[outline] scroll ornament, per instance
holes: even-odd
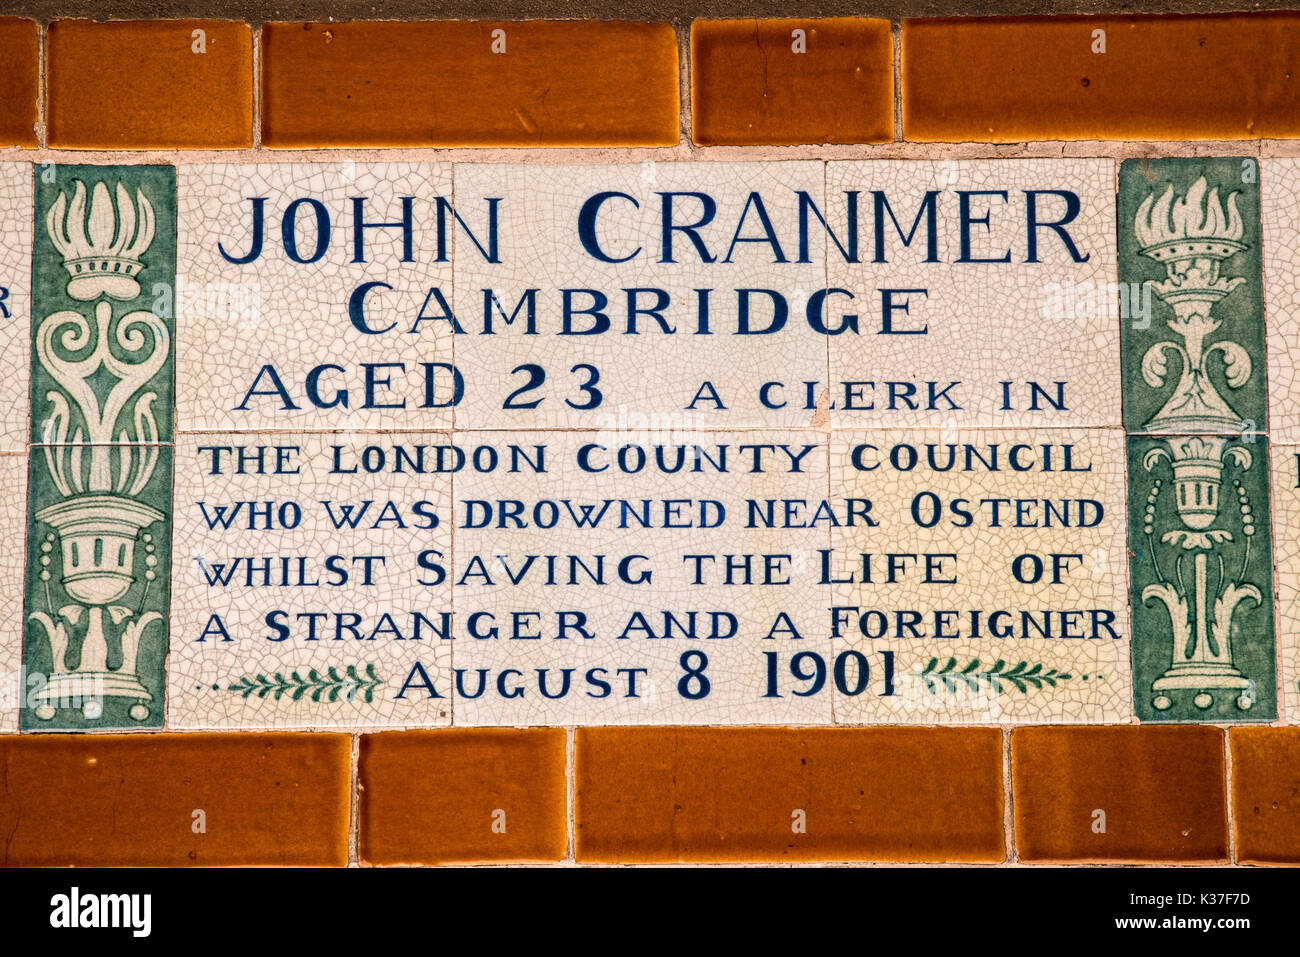
[[[1146,501],[1143,530],[1154,579],[1140,594],[1144,603],[1162,602],[1170,621],[1171,665],[1152,685],[1152,705],[1159,711],[1172,707],[1171,690],[1192,690],[1195,707],[1209,709],[1217,691],[1236,692],[1236,707],[1247,711],[1256,701],[1255,683],[1235,666],[1233,655],[1233,617],[1262,603],[1262,591],[1250,578],[1269,572],[1250,544],[1255,533],[1253,505],[1239,477],[1226,484],[1233,469],[1242,475],[1257,465],[1255,455],[1237,440],[1245,430],[1243,419],[1220,393],[1208,360],[1217,354],[1222,360],[1221,382],[1230,390],[1241,388],[1253,375],[1251,357],[1240,344],[1227,338],[1210,341],[1224,323],[1212,313],[1215,305],[1247,280],[1222,274],[1230,258],[1248,248],[1234,192],[1223,202],[1202,176],[1179,198],[1170,185],[1157,197],[1154,192],[1140,204],[1134,226],[1141,254],[1165,265],[1166,278],[1151,284],[1156,295],[1171,308],[1174,317],[1166,323],[1177,338],[1158,342],[1146,351],[1141,366],[1143,380],[1151,389],[1165,387],[1172,359],[1182,368],[1169,398],[1142,431],[1167,435],[1144,455],[1143,466],[1153,476],[1168,463],[1173,485],[1166,493],[1164,478],[1154,477]],[[1163,494],[1172,494],[1180,527],[1155,537],[1156,507]]]
[[[71,702],[92,722],[102,715],[104,698],[130,698],[129,717],[142,722],[154,698],[139,677],[139,651],[146,630],[163,616],[143,609],[158,561],[152,535],[144,531],[167,516],[139,499],[158,463],[160,432],[153,406],[159,395],[149,386],[166,362],[171,346],[167,323],[150,311],[132,311],[115,318],[111,300],[130,301],[140,296],[139,277],[155,232],[154,208],[140,189],[133,198],[119,181],[112,194],[104,181],[95,182],[87,209],[87,184],[77,181],[70,201],[61,191],[44,223],[69,275],[66,288],[71,299],[94,304],[92,311],[62,310],[43,318],[34,333],[37,361],[58,386],[44,395],[49,408],[40,430],[45,467],[61,500],[37,511],[36,519],[54,529],[40,543],[40,578],[45,607],[28,615],[42,626],[54,666],[46,685],[34,694],[36,717],[47,721]],[[136,545],[144,546],[144,581],[133,607],[120,603],[136,583]],[[60,585],[73,602],[58,605],[49,586],[57,541]]]

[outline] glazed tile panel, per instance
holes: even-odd
[[[19,711],[28,687],[23,662],[23,619],[22,603],[25,561],[23,550],[17,543],[24,541],[26,518],[25,501],[26,455],[20,453],[0,455],[0,499],[3,503],[3,511],[0,516],[4,541],[9,544],[0,553],[0,572],[3,576],[3,589],[0,593],[0,610],[3,614],[3,631],[0,635],[0,664],[4,677],[0,687],[0,731],[15,731],[18,726]]]
[[[458,719],[470,724],[826,724],[832,719],[832,685],[825,681],[786,687],[778,674],[805,645],[818,650],[807,657],[808,666],[829,675],[826,611],[829,595],[818,560],[829,544],[828,522],[811,520],[827,494],[827,444],[810,431],[757,430],[741,432],[694,431],[688,444],[656,444],[626,432],[512,432],[505,441],[546,451],[549,472],[465,477],[458,481],[453,601],[470,636],[455,647]],[[501,522],[502,503],[531,502],[528,529]],[[573,472],[584,464],[592,471],[574,488]],[[645,458],[645,471],[627,474]],[[570,543],[557,551],[556,538]]]
[[[22,664],[23,624],[22,606],[24,557],[21,543],[25,540],[26,512],[26,444],[28,401],[27,374],[30,352],[31,227],[32,183],[31,167],[26,164],[0,163],[0,262],[0,327],[6,332],[0,344],[0,367],[5,371],[0,381],[0,484],[0,533],[7,545],[0,553],[0,621],[0,721],[0,731],[16,731],[20,704],[27,685]],[[0,31],[0,42],[4,42],[7,31]]]
[[[1129,720],[1130,657],[1126,578],[1123,436],[1116,430],[969,430],[835,433],[831,452],[832,496],[871,501],[878,524],[833,528],[826,572],[831,588],[832,644],[835,664],[865,661],[892,671],[888,686],[863,695],[852,681],[836,682],[835,719],[842,723],[1120,723]],[[804,687],[785,675],[792,688]]]
[[[3,274],[0,285],[0,323],[5,332],[0,348],[0,366],[5,372],[0,388],[0,452],[25,452],[28,424],[28,368],[31,343],[29,330],[31,303],[32,198],[33,194],[32,168],[29,164],[5,163],[0,165],[0,263]]]
[[[172,728],[432,727],[451,724],[451,584],[439,571],[451,560],[451,499],[451,476],[344,472],[348,464],[393,444],[386,436],[345,433],[279,433],[257,436],[233,433],[185,433],[177,439],[177,548],[172,567],[174,641],[169,666]],[[404,448],[451,449],[448,433],[409,433],[401,437]],[[420,690],[402,692],[407,679]]]
[[[1297,473],[1290,296],[1296,163],[1246,157],[641,163],[589,165],[368,162],[345,156],[328,162],[0,166],[3,353],[3,616],[1,730],[320,730],[601,725],[970,725],[1272,722],[1297,703]],[[527,853],[549,858],[553,834]]]
[[[800,382],[825,383],[827,343],[814,297],[824,286],[826,248],[813,208],[824,210],[825,165],[819,162],[646,164],[590,167],[456,165],[455,194],[466,219],[480,224],[497,207],[500,241],[495,250],[486,236],[457,236],[455,264],[456,315],[466,334],[456,338],[456,363],[465,380],[465,400],[456,407],[456,428],[731,428],[807,426],[815,410]],[[788,385],[760,394],[768,381]],[[811,303],[818,324],[807,321]]]
[[[171,522],[176,204],[175,169],[169,166],[55,166],[35,170],[31,386],[24,664],[29,687],[20,716],[25,730],[163,726],[165,714],[165,663],[168,646]]]
[[[450,323],[418,318],[440,315],[439,300],[450,303],[452,272],[451,166],[438,164],[360,163],[347,159],[328,164],[218,164],[180,168],[180,273],[177,292],[179,410],[177,427],[183,431],[260,431],[306,429],[426,429],[451,427]]]
[[[1260,216],[1260,168],[1254,157],[1126,160],[1121,167],[1118,197],[1120,276],[1139,306],[1122,323],[1125,423],[1129,438],[1129,529],[1133,602],[1135,711],[1141,720],[1273,720],[1277,714],[1267,386]]]
[[[1297,90],[1291,79],[1297,66],[1295,38],[1300,22],[1293,12],[1193,16],[1034,16],[904,20],[901,39],[902,138],[917,143],[987,142],[1010,143],[1032,140],[1249,140],[1297,136]],[[1171,101],[1197,102],[1196,110],[1170,110]]]
[[[831,421],[835,428],[899,427],[1119,426],[1120,418],[1115,282],[1113,161],[1098,159],[828,162],[826,191],[831,223],[845,221],[855,209],[859,224],[857,257],[847,256],[827,234],[827,286],[831,328],[839,328],[841,315],[857,315],[859,334],[834,335],[831,345]],[[874,385],[856,389],[842,384],[866,380]]]

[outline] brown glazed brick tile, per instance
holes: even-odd
[[[892,36],[889,21],[881,19],[831,18],[823,19],[731,20],[696,20],[691,27],[691,65],[693,141],[700,145],[762,145],[875,143],[892,140],[894,96]],[[795,30],[802,30],[805,52],[795,52]]]
[[[245,865],[343,866],[347,863],[350,779],[350,739],[345,735],[240,732],[224,734],[25,735],[0,737],[0,829],[4,866],[208,866]]]
[[[1230,733],[1232,762],[1233,812],[1235,827],[1237,860],[1242,863],[1279,863],[1300,864],[1300,728],[1234,728]]]
[[[446,22],[356,22],[336,24],[269,23],[263,29],[262,64],[263,144],[275,148],[395,146],[663,146],[679,142],[679,91],[675,32],[670,24],[590,21]]]
[[[0,147],[34,147],[38,145],[35,133],[39,64],[38,25],[33,21],[14,17],[0,17],[0,63],[4,64],[0,72]]]
[[[1052,17],[904,20],[902,36],[902,106],[904,139],[929,142],[1107,139],[1173,140],[1279,138],[1300,136],[1300,14],[1254,13],[1216,16]],[[1105,32],[1105,53],[1092,53],[1096,30]]]
[[[485,728],[381,733],[362,737],[359,762],[359,857],[371,864],[425,864],[506,861],[554,862],[565,857],[567,845],[566,733],[563,729],[495,729]]]
[[[113,21],[61,20],[51,24],[47,33],[46,102],[49,147],[74,149],[239,148],[252,146],[252,40],[250,26],[239,22],[208,20]],[[201,40],[206,52],[195,52]]]
[[[576,733],[576,855],[579,862],[908,861],[1001,862],[1004,858],[1001,733],[997,729],[879,728],[762,729],[758,728],[580,728]],[[807,833],[793,830],[802,819]]]
[[[1021,861],[1223,861],[1228,854],[1222,731],[1210,726],[1114,726],[1110,727],[1029,727],[1012,731],[1012,782],[1016,845]]]

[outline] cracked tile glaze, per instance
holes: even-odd
[[[1115,326],[1114,164],[1112,160],[1079,158],[1054,160],[898,161],[828,162],[826,189],[830,223],[847,223],[849,203],[856,203],[859,228],[855,263],[844,230],[827,239],[828,326],[833,330],[855,315],[859,333],[830,336],[831,421],[836,428],[900,427],[1109,426],[1120,424],[1119,338]]]
[[[176,170],[168,165],[135,164],[126,166],[62,165],[35,168],[31,394],[32,400],[24,663],[32,686],[20,718],[24,730],[99,730],[164,726],[165,706],[172,458],[174,397],[176,234]]]
[[[315,164],[197,167],[182,171],[182,287],[177,300],[182,336],[172,686],[174,727],[296,727],[573,724],[783,724],[1126,720],[1129,689],[1124,563],[1122,435],[1063,425],[1120,425],[1119,390],[1095,386],[1118,374],[1110,161],[686,163],[591,166],[455,165],[455,211],[446,166]],[[834,639],[833,603],[873,608],[887,606],[930,618],[948,608],[1032,613],[1048,634],[990,636],[990,620],[957,640],[903,626],[893,635]],[[1042,520],[1045,501],[1076,520],[1064,528],[919,525],[906,519],[915,497],[932,491],[951,520],[953,500],[1003,497]],[[859,472],[849,464],[853,446],[930,442],[998,459],[996,470]],[[876,380],[895,408],[847,409],[831,380]],[[239,448],[293,446],[293,473],[233,465]],[[913,408],[933,382],[956,382],[962,408]],[[420,364],[452,361],[461,387],[440,376],[430,401]],[[339,502],[374,502],[359,528],[337,527]],[[825,428],[884,424],[946,427],[932,432],[825,432]],[[919,577],[927,551],[957,556],[923,584]],[[1069,555],[1060,570],[1033,571],[1039,553]],[[359,432],[417,427],[455,425],[455,433]],[[385,556],[366,585],[358,556]],[[1007,464],[1012,445],[1034,460],[1024,471]],[[447,445],[458,449],[455,467],[431,464]],[[1012,424],[1024,431],[982,434],[969,428]],[[873,583],[844,581],[866,561]],[[440,524],[421,529],[420,500]],[[1080,469],[1064,472],[1067,445]]]
[[[1128,159],[1120,167],[1118,203],[1120,268],[1125,287],[1151,293],[1151,307],[1122,321],[1125,418],[1129,439],[1129,518],[1134,644],[1135,712],[1144,721],[1272,721],[1277,714],[1272,551],[1270,511],[1266,368],[1259,219],[1259,166],[1253,157]]]
[[[1260,168],[1254,157],[1132,158],[1121,165],[1117,213],[1122,291],[1141,306],[1121,321],[1126,429],[1131,433],[1269,433],[1260,217]]]
[[[1300,446],[1278,444],[1272,448],[1273,502],[1273,515],[1276,561],[1278,616],[1277,631],[1282,691],[1281,699],[1287,720],[1293,724],[1300,713]]]
[[[1300,385],[1300,287],[1300,158],[1266,158],[1260,161],[1262,182],[1260,188],[1261,216],[1263,235],[1264,267],[1269,396],[1268,410],[1274,441],[1288,444],[1300,442],[1300,405],[1291,399]]]
[[[23,626],[22,601],[24,578],[24,551],[21,544],[25,539],[27,478],[26,457],[21,454],[2,454],[0,458],[0,536],[9,545],[0,551],[0,673],[0,732],[18,730],[20,700],[27,690],[26,673],[21,667]]]
[[[28,426],[28,371],[30,367],[32,166],[22,163],[4,163],[0,165],[0,328],[6,332],[0,343],[0,454],[0,465],[0,526],[10,546],[0,553],[0,621],[5,622],[0,633],[0,732],[17,730],[21,696],[26,688],[25,673],[21,668],[23,627],[22,606],[26,509],[26,441]]]
[[[110,447],[33,446],[29,455],[26,596],[24,665],[28,689],[20,719],[23,731],[50,731],[160,728],[164,725],[171,532],[170,507],[173,447],[126,445]],[[53,472],[107,450],[115,461],[128,460],[144,482],[132,495],[65,495]]]
[[[384,435],[289,433],[258,435],[186,433],[178,438],[170,676],[171,728],[272,728],[427,727],[451,724],[450,665],[451,587],[445,573],[451,558],[451,475],[393,465],[398,446],[433,463],[452,446],[448,433]],[[386,469],[367,471],[382,461]]]
[[[5,332],[0,347],[0,451],[24,451],[28,426],[28,373],[30,358],[32,215],[33,194],[31,165],[20,163],[0,163],[0,328]]]
[[[832,644],[837,723],[1083,723],[1128,721],[1130,685],[1125,533],[1124,436],[1118,429],[1064,431],[836,432],[830,449],[832,499],[856,500],[868,519],[830,529],[833,550],[824,573],[832,583]],[[809,674],[808,661],[783,665],[782,684],[800,690],[810,683],[792,678],[797,669]],[[865,661],[872,671],[866,687],[858,677]]]
[[[506,463],[513,445],[547,466],[543,473],[530,466],[456,476],[455,603],[460,626],[477,634],[456,639],[457,723],[505,725],[552,724],[817,724],[831,721],[830,690],[803,696],[768,696],[766,652],[780,649],[784,655],[824,637],[827,590],[817,582],[816,550],[829,544],[826,519],[810,522],[827,489],[825,440],[817,432],[765,431],[688,433],[546,432],[485,433],[456,437],[459,445],[491,445]],[[776,517],[771,528],[760,517],[770,511]]]
[[[823,382],[826,374],[826,337],[806,320],[809,298],[824,285],[823,245],[813,216],[801,249],[799,219],[801,195],[822,210],[823,166],[820,162],[732,163],[647,163],[616,166],[456,165],[457,208],[480,224],[494,197],[499,197],[499,245],[494,258],[480,230],[477,245],[458,233],[455,264],[456,314],[466,333],[456,338],[456,362],[465,379],[465,397],[457,409],[456,428],[682,428],[788,427],[808,424],[816,404],[802,400],[804,381]],[[786,382],[785,395],[771,394],[765,407],[760,390],[766,382]],[[529,302],[535,302],[535,325],[528,325]]]
[[[452,355],[450,324],[418,319],[422,312],[439,316],[438,295],[450,305],[452,222],[450,165],[360,162],[344,157],[335,163],[181,166],[180,271],[177,291],[179,430],[199,431],[391,428],[424,429],[450,427],[452,383],[449,366]]]

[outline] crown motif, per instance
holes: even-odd
[[[154,238],[155,220],[152,205],[138,189],[134,203],[120,181],[116,186],[116,204],[103,181],[95,183],[87,216],[86,185],[78,179],[71,203],[61,191],[47,215],[47,230],[71,277],[66,290],[73,299],[87,301],[106,295],[119,300],[133,300],[141,294],[137,277],[144,267],[141,259]]]

